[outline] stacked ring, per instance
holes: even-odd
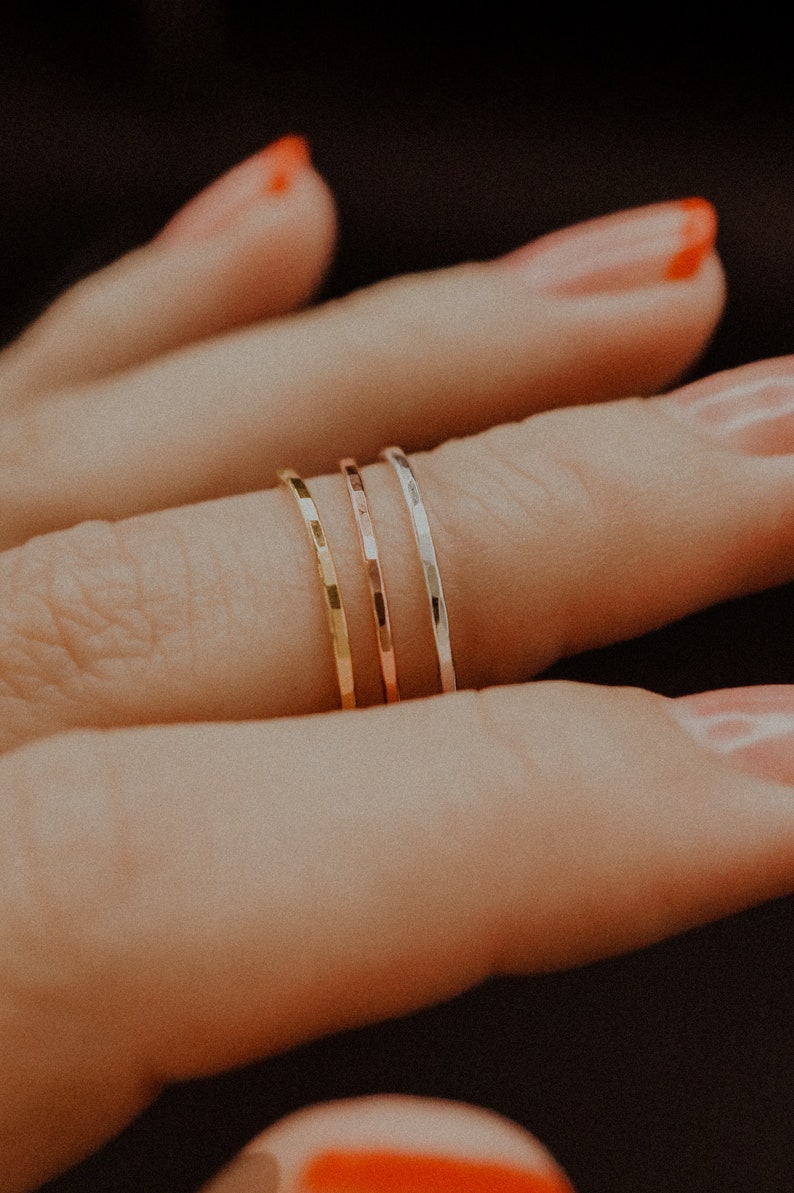
[[[347,709],[356,707],[352,659],[347,621],[333,558],[325,534],[316,505],[305,483],[297,473],[290,469],[278,471],[278,476],[291,492],[298,506],[314,549],[317,567],[323,590],[328,624],[332,640],[342,708]]]
[[[391,629],[391,625],[377,543],[362,478],[354,459],[348,457],[340,460],[340,467],[344,476],[356,523],[360,547],[368,581],[372,610],[375,623],[383,692],[386,703],[397,702],[399,698],[395,657]]]
[[[408,459],[400,447],[392,446],[381,451],[381,457],[395,470],[408,511],[421,564],[432,623],[441,692],[453,692],[457,685],[451,647],[447,608],[431,530],[418,482]],[[357,707],[349,630],[336,569],[317,507],[304,480],[292,469],[281,469],[277,475],[290,491],[298,506],[314,550],[317,569],[321,581],[339,688],[342,709]],[[384,701],[390,703],[400,700],[390,617],[379,553],[369,506],[361,475],[354,459],[347,457],[339,461],[355,518],[360,550],[366,573],[376,633]]]
[[[381,457],[389,462],[396,471],[410,516],[415,540],[422,564],[425,584],[432,620],[438,663],[441,691],[446,693],[456,690],[457,684],[451,649],[448,615],[434,544],[426,511],[417,480],[408,459],[399,447],[392,446],[381,451]]]

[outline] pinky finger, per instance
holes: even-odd
[[[47,391],[100,379],[201,339],[300,307],[312,296],[328,267],[335,240],[336,217],[333,200],[320,176],[313,170],[304,140],[292,135],[281,139],[228,171],[188,203],[151,242],[78,283],[57,300],[0,359],[0,401],[20,400]]]
[[[404,1193],[573,1193],[571,1184],[547,1151],[526,1131],[496,1114],[469,1105],[407,1097],[379,1096],[315,1106],[292,1115],[267,1130],[206,1187],[204,1193]]]

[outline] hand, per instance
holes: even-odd
[[[505,260],[390,282],[295,315],[318,285],[333,249],[333,202],[295,140],[243,164],[178,216],[160,238],[73,289],[7,352],[0,368],[3,404],[0,585],[0,785],[0,1029],[5,1076],[0,1091],[0,1192],[29,1189],[117,1132],[167,1083],[220,1071],[318,1034],[403,1013],[496,974],[567,965],[627,949],[791,889],[794,872],[794,696],[789,688],[720,693],[676,702],[645,692],[555,683],[519,684],[561,655],[645,631],[707,604],[788,579],[794,574],[794,428],[786,410],[794,365],[772,361],[647,401],[624,396],[663,390],[700,352],[720,313],[724,289],[707,205],[670,203],[557,234]],[[380,685],[369,605],[338,456],[370,461],[391,441],[424,453],[414,458],[440,558],[461,693],[342,715],[311,548],[275,468],[291,465],[310,477],[335,552],[351,628],[359,703],[377,703]],[[402,694],[432,695],[437,682],[433,643],[411,532],[387,465],[364,467],[387,579]]]

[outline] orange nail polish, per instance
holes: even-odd
[[[273,143],[261,152],[270,175],[266,187],[267,191],[272,194],[282,193],[289,189],[296,175],[310,163],[310,153],[306,139],[298,135],[288,135]]]
[[[680,246],[670,259],[665,276],[670,280],[680,280],[690,278],[697,273],[704,258],[714,244],[717,228],[716,212],[709,202],[701,198],[689,198],[678,203],[683,215],[680,233]]]
[[[289,191],[297,175],[311,163],[307,140],[295,134],[280,139],[233,167],[186,204],[171,220],[155,239],[158,244],[188,243],[207,239],[228,229],[253,206],[270,196],[280,196]]]
[[[561,1173],[551,1171],[537,1172],[492,1162],[382,1151],[374,1152],[333,1151],[322,1154],[311,1161],[302,1176],[301,1186],[309,1193],[573,1193],[571,1185]]]
[[[520,271],[525,282],[536,291],[562,296],[588,296],[655,285],[665,281],[681,281],[695,276],[714,244],[717,227],[716,212],[705,199],[692,198],[679,201],[667,202],[606,216],[550,234],[502,258],[500,263]]]

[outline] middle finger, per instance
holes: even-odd
[[[371,460],[383,444],[398,439],[412,451],[550,406],[656,391],[668,384],[695,359],[713,330],[723,302],[722,273],[713,249],[714,212],[703,200],[658,205],[602,219],[550,236],[500,262],[474,264],[389,282],[323,307],[194,345],[97,384],[72,387],[8,410],[0,438],[0,545],[11,546],[40,533],[97,517],[112,518],[263,487],[285,461],[309,475],[330,468],[343,453]]]
[[[475,687],[525,678],[562,655],[640,633],[707,604],[794,577],[794,427],[791,415],[794,363],[789,359],[727,373],[653,401],[632,400],[550,412],[447,445],[415,460],[445,584],[455,662],[461,685]],[[279,489],[141,516],[114,524],[92,523],[40,538],[0,556],[0,671],[3,748],[72,726],[277,716],[332,708],[339,703],[334,666],[312,553],[287,493]],[[383,561],[402,695],[415,697],[436,691],[436,660],[422,577],[406,512],[388,465],[363,469]],[[350,625],[358,701],[364,705],[380,699],[380,682],[370,601],[348,497],[339,473],[310,482],[336,559]]]

